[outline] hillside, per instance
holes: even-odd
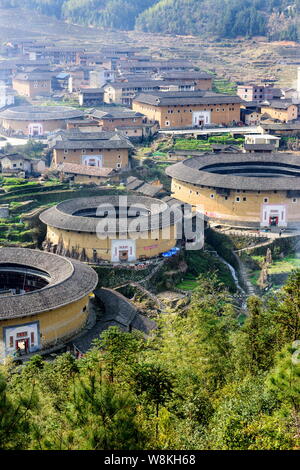
[[[211,35],[222,38],[234,38],[240,36],[249,37],[265,35],[272,40],[299,40],[299,22],[300,0],[290,0],[161,0],[152,7],[142,13],[137,19],[136,28],[144,31],[186,35],[190,34],[197,35]]]
[[[218,38],[228,38],[262,36],[266,36],[271,40],[287,40],[298,41],[300,37],[300,22],[299,18],[300,6],[300,0],[137,0],[0,0],[0,8],[14,8],[19,7],[28,9],[72,23],[84,25],[92,25],[104,28],[119,30],[135,30],[156,33],[186,35],[212,36]]]

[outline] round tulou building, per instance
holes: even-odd
[[[65,201],[47,210],[40,215],[41,221],[47,225],[47,235],[43,246],[45,250],[53,252],[81,260],[95,263],[103,261],[116,263],[125,262],[131,262],[155,257],[175,247],[176,243],[176,224],[182,215],[172,209],[167,203],[157,199],[140,196],[101,196],[90,198],[79,198]]]
[[[75,119],[83,118],[84,114],[82,110],[76,109],[71,107],[57,106],[26,106],[19,106],[6,109],[0,112],[0,123],[5,132],[17,133],[32,137],[38,136],[42,136],[59,129],[66,129],[68,121]]]
[[[244,227],[279,227],[299,228],[300,222],[300,156],[296,155],[279,153],[275,154],[260,154],[256,153],[230,154],[206,155],[189,158],[166,169],[166,173],[172,178],[172,194],[174,198],[200,208],[210,219],[220,224]]]
[[[18,352],[26,354],[57,345],[77,334],[86,324],[88,313],[90,295],[96,287],[98,280],[96,272],[88,266],[75,260],[66,259],[58,255],[37,250],[18,248],[0,248],[0,359]]]

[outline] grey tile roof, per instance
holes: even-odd
[[[269,100],[265,103],[267,104],[261,103],[261,107],[269,107],[277,109],[287,109],[294,104],[293,103],[291,100],[282,100],[278,99],[280,100]]]
[[[77,109],[69,107],[59,106],[19,106],[15,107],[9,108],[0,113],[0,119],[13,120],[31,120],[35,121],[39,120],[43,121],[52,120],[59,120],[77,118],[82,117],[84,114],[82,110]]]
[[[146,208],[147,214],[141,213],[138,219],[141,232],[156,228],[167,227],[171,225],[170,207],[165,203],[160,200],[139,195],[133,196],[116,196],[101,196],[90,198],[79,198],[65,201],[41,213],[40,219],[44,224],[64,230],[68,230],[78,232],[87,232],[96,234],[100,218],[72,215],[79,211],[93,208],[97,209],[100,207],[102,212],[108,212],[107,219],[115,220],[114,216],[110,215],[113,207],[118,207],[125,203],[134,210],[138,211]],[[136,232],[136,226],[130,228],[130,222],[129,220],[127,232]],[[181,219],[181,214],[176,213],[172,223],[177,220]],[[117,218],[117,231],[119,222]],[[122,197],[126,199],[126,203],[121,201],[125,201]],[[116,228],[112,226],[112,231]],[[108,230],[107,234],[111,233]]]
[[[241,103],[242,99],[237,96],[223,95],[211,92],[199,91],[189,91],[187,92],[169,92],[147,93],[142,93],[136,96],[134,99],[135,102],[139,102],[147,104],[154,106],[162,106],[204,104],[228,104]]]
[[[144,115],[143,114],[127,108],[115,107],[111,107],[109,108],[103,108],[95,109],[91,112],[91,116],[95,118],[104,119],[112,119],[112,118],[116,119],[123,118],[121,119],[128,118],[142,117]]]
[[[193,157],[166,168],[166,174],[180,181],[207,187],[258,191],[279,190],[300,189],[300,164],[299,155],[292,154],[272,153],[253,153],[231,154],[228,153],[224,154],[215,154]],[[239,163],[249,163],[253,165],[257,164],[258,168],[265,164],[270,168],[285,169],[293,170],[299,176],[260,177],[247,177],[234,174],[234,170],[228,174],[219,174],[210,172],[206,168],[216,165],[231,165],[233,166]]]
[[[80,91],[81,94],[104,94],[104,89],[102,88],[81,88]]]
[[[165,72],[161,75],[166,79],[175,79],[192,80],[209,79],[213,79],[212,75],[205,72],[197,71],[178,71],[176,72]]]
[[[58,255],[37,250],[18,248],[0,248],[0,264],[10,264],[26,266],[44,271],[50,276],[50,283],[40,290],[18,295],[0,296],[0,320],[13,318],[24,317],[59,308],[81,299],[86,296],[94,290],[98,282],[98,277],[95,271],[86,265],[74,260],[68,259]]]
[[[50,81],[53,76],[54,76],[54,71],[53,73],[49,72],[39,73],[35,72],[31,72],[29,73],[19,73],[13,77],[13,80],[26,81]]]
[[[82,165],[70,163],[62,163],[57,166],[57,170],[61,171],[66,174],[83,175],[89,176],[106,177],[112,176],[115,172],[115,170],[111,168],[106,167],[102,168],[94,167],[86,165]]]
[[[114,132],[103,131],[99,132],[98,131],[92,132],[84,132],[84,128],[79,129],[71,129],[67,131],[60,131],[53,135],[48,140],[48,144],[50,148],[55,149],[106,149],[131,149],[133,146],[125,135]]]
[[[244,144],[244,148],[247,150],[251,150],[264,151],[270,151],[274,150],[275,146],[274,144]]]

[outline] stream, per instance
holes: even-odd
[[[242,310],[246,310],[247,308],[247,294],[245,290],[241,287],[238,277],[237,273],[234,267],[223,258],[215,251],[210,251],[210,253],[213,253],[216,257],[220,259],[221,262],[227,266],[230,271],[238,292],[240,293],[242,297],[242,301],[241,306]]]

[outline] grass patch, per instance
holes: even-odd
[[[294,270],[295,269],[299,269],[300,267],[300,258],[289,256],[290,257],[286,257],[281,260],[277,260],[273,262],[269,269],[269,272],[271,275],[274,274],[288,273]]]

